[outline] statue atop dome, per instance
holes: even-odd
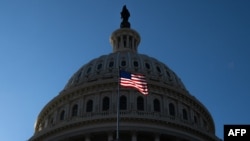
[[[120,25],[120,28],[130,28],[130,24],[128,20],[130,16],[130,14],[127,8],[126,9],[126,5],[124,5],[121,13],[121,18],[123,19]]]

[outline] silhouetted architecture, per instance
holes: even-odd
[[[120,116],[119,140],[122,141],[219,141],[215,134],[215,127],[213,119],[206,107],[202,103],[189,93],[180,79],[168,66],[156,59],[143,54],[139,54],[137,50],[140,42],[140,36],[135,30],[131,29],[128,20],[130,15],[125,5],[121,13],[122,19],[121,27],[113,32],[110,38],[110,41],[113,47],[113,52],[96,58],[79,68],[72,76],[62,91],[43,108],[38,116],[35,126],[35,133],[28,141],[113,141],[116,137],[117,106],[119,106]],[[117,94],[119,83],[119,67],[123,70],[133,73],[137,73],[145,75],[148,86],[149,94],[145,96],[141,94],[136,89],[119,87],[120,94],[119,98]],[[120,105],[117,104],[117,98],[119,99]]]
[[[128,20],[130,16],[130,14],[127,8],[126,9],[126,5],[124,5],[121,13],[121,17],[123,20],[120,25],[120,28],[130,28],[130,24]]]

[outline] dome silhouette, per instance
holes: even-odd
[[[206,107],[198,100],[188,92],[181,80],[167,65],[148,55],[138,53],[137,49],[141,40],[139,34],[135,30],[130,28],[130,23],[127,21],[129,16],[125,14],[125,20],[122,21],[120,28],[113,32],[110,39],[113,49],[112,53],[98,57],[85,64],[73,74],[61,92],[44,107],[38,116],[35,126],[35,134],[28,140],[33,141],[97,141],[101,140],[106,141],[111,141],[117,138],[117,111],[119,114],[119,140],[124,141],[219,141],[215,134],[215,127],[213,119]],[[119,86],[119,70],[124,70],[133,74],[142,74],[145,76],[149,93],[147,96],[142,95],[137,89]],[[119,100],[119,105],[117,102],[117,97]]]

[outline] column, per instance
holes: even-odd
[[[112,133],[108,133],[108,141],[113,141],[113,134]]]
[[[132,141],[137,141],[137,137],[136,132],[133,132],[132,135]]]
[[[164,96],[163,99],[164,103],[163,101],[163,111],[162,112],[164,116],[167,116],[168,114],[169,109],[168,106],[168,101],[167,97]]]
[[[127,34],[126,37],[126,48],[129,48],[129,39]]]
[[[78,107],[79,105],[78,110],[78,117],[82,117],[83,115],[84,108],[83,110],[84,106],[84,101],[83,103],[84,99],[82,97],[79,101]]]
[[[177,115],[178,120],[182,120],[182,107],[179,101],[177,101],[177,110],[175,111],[177,111],[176,115]]]
[[[53,125],[55,125],[58,121],[58,114],[59,108],[57,108],[54,114],[54,115],[53,119],[54,117]]]
[[[65,120],[68,120],[70,117],[70,107],[68,103],[66,106],[65,104]]]
[[[154,141],[160,141],[160,137],[158,133],[157,135],[156,133]]]
[[[85,141],[91,141],[89,136],[85,136]]]
[[[173,141],[181,141],[181,139],[176,137],[177,138]]]

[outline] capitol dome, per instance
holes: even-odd
[[[213,119],[206,107],[188,92],[181,80],[168,66],[154,58],[138,53],[137,49],[140,42],[140,36],[135,30],[131,29],[128,21],[129,13],[123,14],[127,10],[125,6],[122,12],[123,20],[119,29],[113,32],[110,38],[110,42],[113,48],[113,52],[109,54],[98,57],[90,61],[74,73],[61,92],[44,107],[38,116],[35,126],[35,134],[28,140],[33,141],[97,141],[101,140],[106,141],[111,141],[117,139],[124,141],[219,141],[215,134],[215,127]],[[142,95],[137,89],[119,86],[119,72],[121,69],[134,74],[142,74],[145,76],[148,88],[148,95]]]

